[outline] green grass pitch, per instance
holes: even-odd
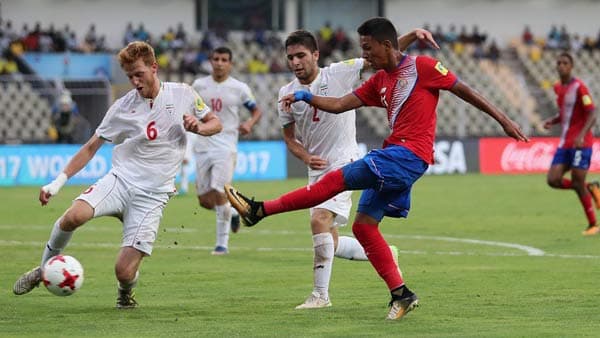
[[[141,307],[126,311],[115,310],[116,284],[113,270],[121,236],[121,226],[118,220],[105,217],[94,220],[79,229],[65,252],[78,258],[85,268],[85,281],[81,290],[73,296],[64,298],[54,296],[41,287],[19,298],[12,294],[12,284],[19,275],[37,264],[53,223],[84,187],[67,187],[44,208],[37,201],[38,187],[1,188],[0,221],[0,336],[138,337],[151,336],[185,337],[320,337],[564,337],[597,336],[600,328],[597,317],[600,300],[600,237],[585,238],[580,233],[587,223],[574,192],[553,190],[546,186],[544,176],[466,176],[425,176],[413,188],[412,209],[408,219],[385,219],[380,228],[389,242],[400,248],[400,262],[408,286],[419,295],[421,306],[398,322],[384,321],[390,294],[369,263],[335,258],[330,291],[333,307],[319,310],[294,310],[310,293],[312,286],[312,246],[307,210],[268,217],[253,228],[245,228],[230,237],[230,254],[222,257],[211,257],[215,234],[214,213],[199,208],[194,194],[174,197],[166,208],[153,256],[144,261],[136,294]],[[240,191],[261,199],[270,198],[306,183],[302,179],[274,182],[239,182]],[[349,226],[341,229],[341,234],[352,234]]]

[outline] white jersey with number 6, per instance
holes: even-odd
[[[244,107],[251,111],[256,105],[256,101],[248,85],[230,76],[224,81],[219,83],[214,80],[212,76],[207,76],[194,81],[192,86],[204,99],[221,121],[223,128],[221,132],[208,137],[200,136],[195,137],[194,152],[219,151],[224,151],[237,152],[237,146],[239,133],[238,128],[240,124],[240,109]]]
[[[163,82],[156,98],[152,100],[141,97],[135,89],[130,91],[111,106],[96,131],[97,136],[116,145],[112,155],[112,172],[134,186],[150,192],[175,192],[174,180],[183,159],[186,146],[186,133],[183,126],[183,114],[189,114],[201,119],[210,111],[198,94],[188,84]]]
[[[316,155],[328,161],[329,165],[325,170],[314,170],[309,168],[309,176],[316,176],[328,171],[339,168],[353,160],[357,159],[359,155],[356,139],[355,110],[351,110],[340,114],[333,114],[321,111],[302,101],[292,103],[292,112],[284,111],[282,105],[278,106],[279,119],[282,127],[294,122],[296,123],[296,138],[301,141],[304,148],[312,155]],[[303,85],[296,79],[280,89],[278,101],[285,95],[293,93],[298,90],[308,90],[314,95],[338,97],[351,93],[360,78],[360,74],[364,64],[364,59],[359,58],[331,64],[330,66],[319,69],[319,74],[310,85]]]

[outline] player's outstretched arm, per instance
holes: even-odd
[[[454,94],[492,117],[501,124],[506,134],[511,137],[519,141],[529,142],[528,138],[524,135],[519,126],[478,92],[470,88],[468,85],[461,81],[457,81],[457,83],[449,90]]]
[[[50,183],[42,187],[39,194],[39,200],[42,205],[46,205],[49,201],[50,197],[56,195],[69,178],[73,176],[81,170],[93,157],[97,151],[105,141],[95,134],[79,149],[79,150],[71,159],[61,173]]]
[[[208,112],[200,121],[194,116],[187,114],[183,114],[184,125],[184,129],[191,132],[204,136],[210,136],[220,132],[222,129],[222,125],[220,119],[212,112]]]
[[[280,102],[282,102],[284,110],[288,112],[291,111],[291,104],[297,101],[302,101],[306,102],[320,110],[331,113],[336,114],[342,113],[362,106],[362,101],[352,93],[346,95],[341,97],[333,97],[317,96],[307,91],[301,90],[303,91],[297,91],[292,94],[289,94],[281,98]]]
[[[434,48],[439,50],[440,48],[433,37],[432,33],[424,29],[416,28],[411,31],[398,37],[398,49],[401,51],[405,51],[414,41],[420,40],[424,41],[430,45]]]

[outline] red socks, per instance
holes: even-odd
[[[387,243],[381,234],[378,228],[378,225],[368,224],[361,224],[355,222],[352,228],[354,235],[363,247],[369,260],[379,275],[386,283],[390,291],[401,287],[404,283],[390,249]]]
[[[563,178],[561,182],[560,190],[561,189],[572,189],[572,181],[570,179],[564,178]]]
[[[318,181],[309,186],[300,188],[283,195],[276,199],[263,202],[263,208],[266,215],[270,215],[289,211],[309,208],[317,205],[333,197],[339,193],[345,190],[344,180],[342,170],[338,169],[327,174]]]
[[[587,218],[589,226],[590,225],[596,225],[596,216],[593,204],[592,203],[592,198],[591,194],[587,193],[582,197],[580,197],[580,200]]]

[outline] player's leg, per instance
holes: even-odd
[[[98,182],[87,189],[74,201],[72,205],[54,224],[48,241],[42,254],[40,266],[34,268],[22,275],[15,283],[13,287],[13,292],[18,295],[26,294],[38,286],[41,280],[42,270],[44,264],[48,259],[61,253],[67,245],[71,238],[73,231],[93,217],[98,216],[94,214],[94,207],[102,201],[106,203],[110,203],[106,197],[113,191],[113,187],[116,180],[115,175],[109,174],[100,179]]]
[[[551,187],[557,189],[572,189],[572,183],[570,179],[564,177],[565,174],[570,168],[569,154],[567,149],[558,148],[553,158],[551,166],[547,173],[547,184]]]
[[[120,252],[115,265],[115,274],[118,281],[118,294],[116,307],[123,309],[136,307],[137,303],[134,298],[134,289],[137,284],[139,273],[139,267],[143,257],[151,255],[158,231],[160,221],[162,217],[162,212],[170,197],[168,193],[150,193],[134,188],[126,191],[126,195],[123,196],[126,203],[123,209],[123,236]]]
[[[576,193],[580,201],[588,222],[588,228],[582,233],[585,235],[594,235],[600,233],[600,229],[596,223],[596,216],[593,204],[593,199],[587,187],[586,180],[587,173],[591,162],[591,156],[592,152],[591,148],[584,148],[582,149],[574,149],[571,161],[571,174],[572,188]]]
[[[283,195],[276,199],[264,201],[255,201],[239,193],[236,189],[229,185],[225,187],[226,194],[233,207],[237,209],[243,221],[246,226],[252,226],[257,223],[266,216],[284,212],[309,208],[318,205],[340,193],[347,190],[359,190],[377,185],[378,178],[361,159],[351,163],[342,168],[330,172],[323,176],[323,178],[313,184],[294,190]],[[357,180],[353,181],[353,185],[348,185],[345,181],[345,176],[347,172],[353,172],[355,171],[364,171],[363,176],[363,180]]]
[[[311,225],[314,255],[313,260],[313,290],[310,296],[306,299],[304,303],[296,307],[296,309],[304,309],[328,307],[332,305],[329,299],[329,287],[335,248],[333,235],[330,231],[335,216],[330,210],[319,208],[311,209]]]
[[[122,247],[119,253],[115,266],[115,274],[118,281],[118,287],[116,307],[120,309],[129,309],[134,308],[138,305],[135,299],[134,289],[137,284],[139,273],[139,268],[144,255],[144,253],[132,247]]]

